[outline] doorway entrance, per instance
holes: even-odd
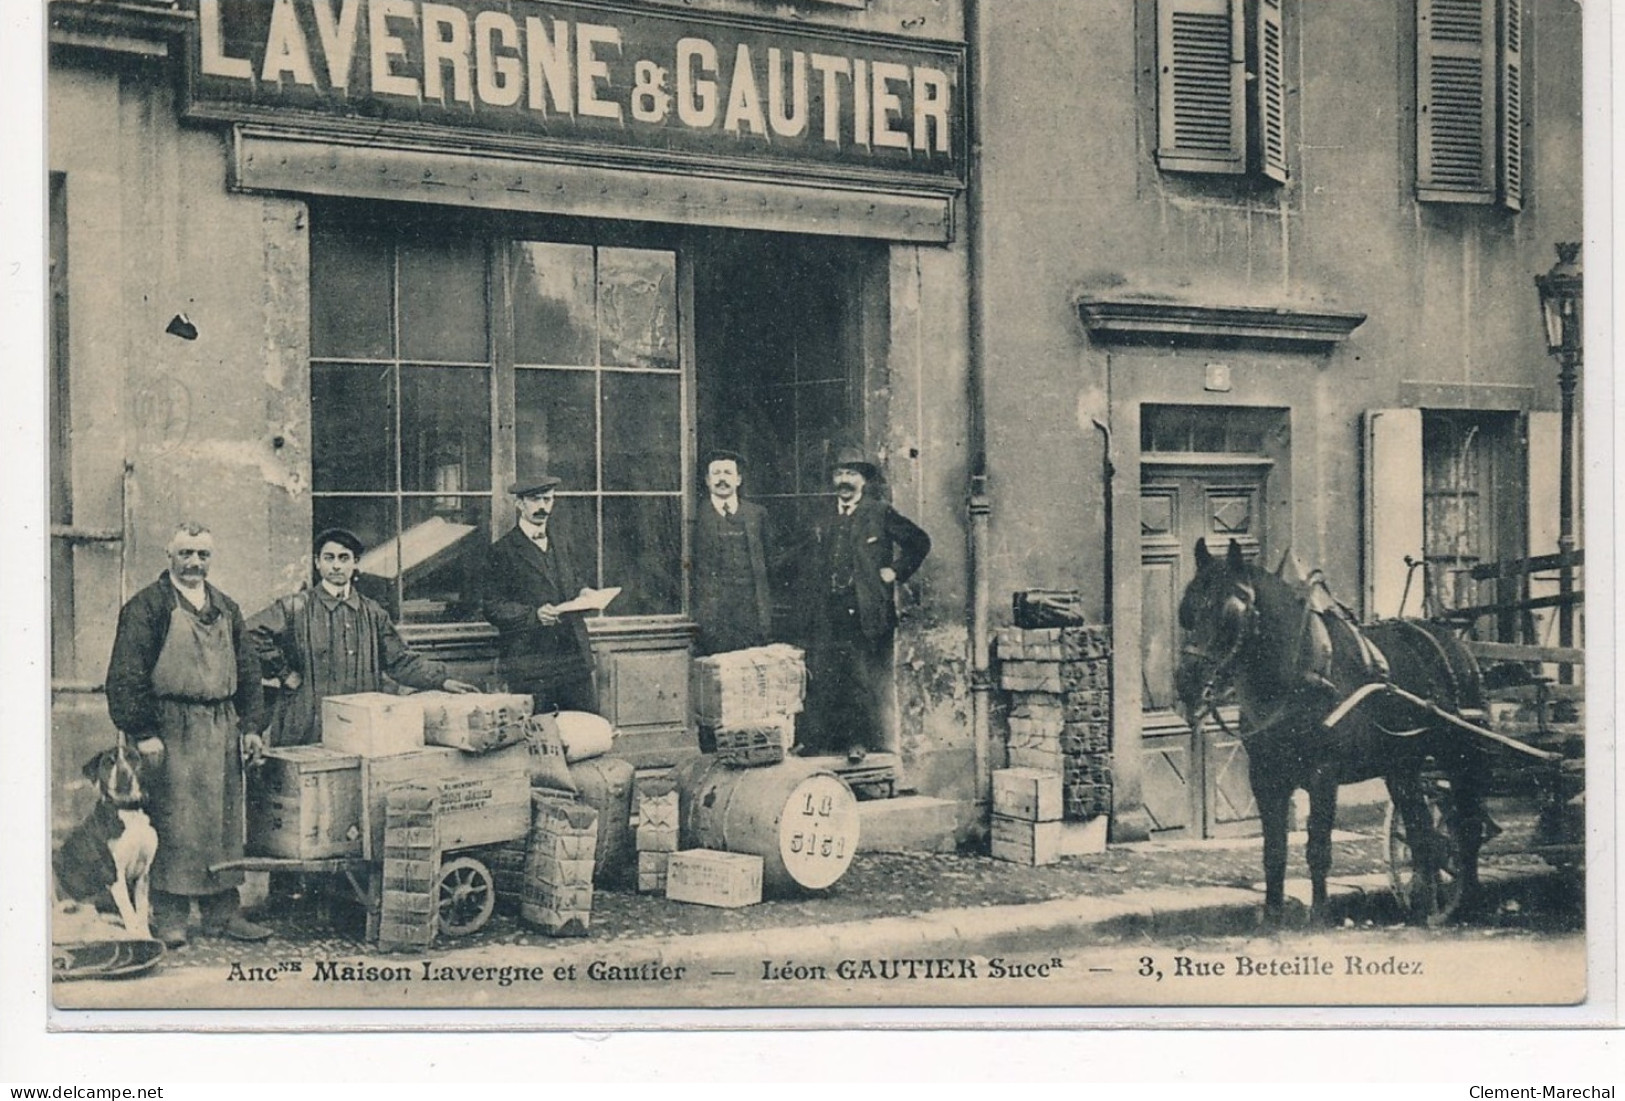
[[[1140,501],[1142,612],[1141,632],[1143,795],[1153,837],[1218,837],[1257,833],[1257,810],[1248,780],[1246,754],[1240,742],[1211,722],[1194,732],[1179,713],[1174,680],[1182,638],[1178,625],[1178,604],[1194,569],[1194,546],[1200,538],[1218,555],[1234,540],[1247,560],[1258,560],[1268,550],[1268,485],[1285,437],[1285,416],[1281,411],[1150,406],[1143,409]],[[1234,707],[1220,709],[1232,730],[1238,716]]]

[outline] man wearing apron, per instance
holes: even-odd
[[[210,866],[242,857],[244,841],[243,768],[262,754],[260,672],[237,604],[205,580],[213,552],[213,538],[203,526],[189,522],[177,528],[167,548],[170,568],[122,608],[106,681],[111,720],[143,753],[149,774],[149,812],[160,841],[152,872],[152,914],[156,935],[172,948],[186,944],[190,902],[198,900],[204,933],[244,940],[264,940],[271,932],[240,914],[241,871],[210,873]]]

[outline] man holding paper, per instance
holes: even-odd
[[[512,692],[533,694],[536,711],[574,710],[597,712],[592,658],[584,612],[601,609],[617,590],[594,590],[582,585],[566,541],[553,518],[559,479],[546,473],[523,476],[510,487],[517,513],[517,525],[494,543],[487,556],[482,605],[483,614],[499,631],[499,669]]]

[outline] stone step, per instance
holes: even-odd
[[[858,852],[955,852],[955,830],[958,804],[951,800],[919,795],[907,795],[889,799],[863,801],[858,804],[860,823]]]

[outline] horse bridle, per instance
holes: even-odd
[[[1181,655],[1196,658],[1212,667],[1201,688],[1200,709],[1196,716],[1198,727],[1205,718],[1211,717],[1225,734],[1239,739],[1239,735],[1229,727],[1218,710],[1216,689],[1223,675],[1227,673],[1238,659],[1245,645],[1256,632],[1259,618],[1256,589],[1250,581],[1236,579],[1235,586],[1238,594],[1243,598],[1242,625],[1237,631],[1235,641],[1226,653],[1217,660],[1200,647],[1188,644],[1181,646]]]

